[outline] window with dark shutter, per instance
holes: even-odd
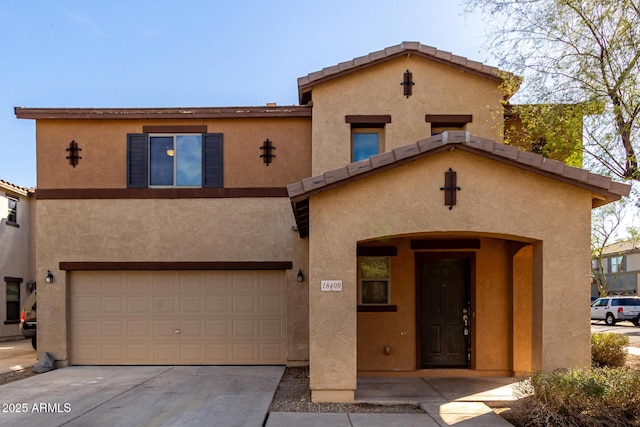
[[[148,138],[147,134],[129,134],[127,137],[127,188],[148,188]]]
[[[193,135],[170,135],[156,136],[145,134],[128,134],[127,139],[127,188],[146,188],[150,186],[175,187],[190,187],[197,186],[222,188],[223,184],[223,135],[219,133],[210,133],[198,134],[196,142]],[[201,157],[190,152],[195,146],[200,152],[200,139],[202,142]],[[194,173],[194,167],[201,167],[201,173]],[[161,146],[157,142],[164,142],[169,141],[167,146]],[[197,158],[197,166],[191,164]],[[198,144],[186,144],[190,141]]]
[[[203,134],[203,187],[223,187],[223,135],[220,133]]]

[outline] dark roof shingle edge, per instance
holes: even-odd
[[[411,53],[485,77],[500,82],[508,76],[516,77],[509,73],[498,69],[472,60],[413,41],[405,41],[397,45],[393,46],[347,61],[311,73],[298,79],[298,87],[300,102],[302,102],[303,94],[314,85],[387,60]]]
[[[33,195],[35,190],[34,188],[29,188],[16,185],[4,180],[0,179],[0,187],[8,191],[11,191],[18,194],[29,197]]]
[[[516,147],[471,135],[465,131],[449,131],[438,135],[356,162],[349,164],[344,167],[288,185],[287,189],[290,199],[294,202],[307,198],[312,195],[339,186],[368,175],[379,172],[422,157],[455,147],[506,163],[520,168],[587,189],[604,197],[604,201],[612,201],[628,195],[631,189],[630,185],[613,181],[608,177],[592,173],[584,169],[568,166],[562,162],[546,158],[538,154],[521,151]]]

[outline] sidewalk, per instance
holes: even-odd
[[[438,427],[445,426],[478,427],[510,426],[511,424],[495,413],[483,401],[509,401],[516,400],[513,393],[514,378],[379,378],[367,377],[358,379],[358,388],[356,394],[356,403],[393,404],[417,404],[427,413],[423,414],[324,413],[295,413],[273,412],[269,415],[266,427],[290,427],[294,426],[317,427],[378,427],[412,427],[416,426]]]

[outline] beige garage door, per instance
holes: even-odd
[[[70,358],[72,364],[140,365],[189,364],[282,364],[286,362],[286,289],[284,271],[161,271],[157,272],[135,271],[71,272],[70,297]]]

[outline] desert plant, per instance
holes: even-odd
[[[513,407],[508,420],[517,426],[578,426],[582,427],[625,426],[640,426],[640,371],[625,368],[594,368],[590,370],[564,369],[548,373],[543,372],[535,374],[530,380],[522,383],[531,395],[518,401]]]
[[[611,333],[595,333],[591,335],[591,352],[592,364],[597,367],[620,367],[624,366],[626,359],[626,354],[625,347],[629,345],[629,340],[627,336],[621,334]]]

